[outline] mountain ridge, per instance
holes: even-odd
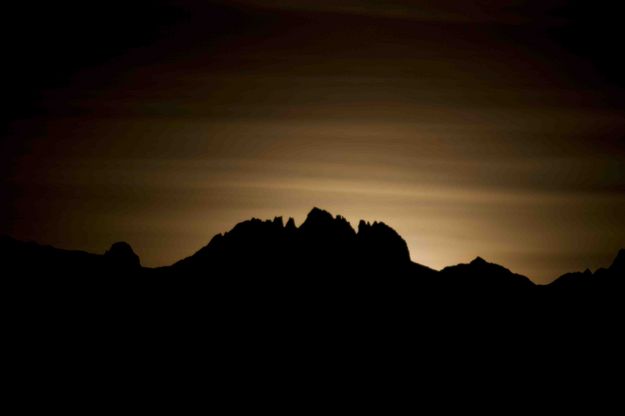
[[[90,273],[92,268],[97,267],[95,274],[115,272],[167,275],[190,273],[197,275],[216,273],[251,273],[254,268],[270,270],[274,275],[297,274],[311,275],[365,273],[381,278],[385,275],[416,276],[423,278],[446,278],[459,287],[477,283],[479,278],[482,285],[501,285],[504,280],[510,287],[527,288],[532,286],[545,287],[597,286],[599,281],[616,280],[612,275],[622,274],[625,267],[625,250],[621,248],[610,267],[592,271],[565,273],[547,285],[534,284],[528,277],[513,272],[503,266],[488,262],[479,256],[469,262],[445,267],[439,271],[412,261],[405,240],[391,227],[382,222],[360,220],[355,228],[341,215],[334,216],[327,211],[314,206],[300,226],[296,226],[293,218],[289,217],[286,223],[280,215],[269,221],[255,218],[238,223],[229,231],[217,234],[203,247],[193,254],[170,265],[156,268],[141,267],[139,258],[128,243],[118,241],[102,255],[73,250],[65,250],[30,242],[19,242],[6,235],[0,238],[4,263],[22,263],[26,271],[45,264],[48,269],[65,268],[72,273]]]

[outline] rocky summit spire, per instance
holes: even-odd
[[[404,239],[393,229],[382,222],[375,222],[372,224],[361,219],[358,226],[358,232],[357,236],[360,248],[363,252],[365,258],[383,263],[391,263],[395,262],[402,264],[410,262],[410,257],[407,245]]]
[[[290,216],[286,224],[285,229],[290,232],[291,232],[295,231],[297,227],[295,225],[294,219],[291,217]]]
[[[331,214],[324,210],[314,207],[308,214],[306,219],[301,226],[301,228],[315,227],[316,226],[329,224],[333,222],[333,218]]]
[[[329,238],[350,239],[355,236],[355,232],[348,221],[343,217],[338,214],[335,218],[327,211],[314,207],[309,213],[303,224],[299,227],[299,231],[307,235],[313,234],[318,235],[323,235]]]

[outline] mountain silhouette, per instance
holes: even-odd
[[[467,264],[460,264],[444,268],[440,273],[440,278],[450,291],[452,289],[465,292],[474,292],[482,294],[489,293],[495,293],[498,295],[517,295],[524,294],[535,288],[535,284],[527,277],[514,273],[502,266],[488,262],[480,257],[478,257]]]
[[[615,299],[620,303],[622,303],[623,290],[625,290],[625,250],[621,249],[609,268],[600,268],[593,273],[591,270],[587,269],[583,272],[576,272],[564,274],[544,288],[549,292],[559,296],[578,301],[583,297],[585,304],[590,301],[599,302],[603,300]]]
[[[124,242],[114,243],[109,250],[102,255],[94,254],[76,250],[65,250],[46,245],[42,245],[32,242],[21,242],[7,236],[0,236],[0,252],[1,264],[13,273],[30,276],[58,274],[56,277],[73,276],[79,276],[87,279],[91,276],[109,276],[113,273],[121,273],[129,276],[134,274],[141,275],[146,269],[141,268],[139,258],[133,251],[129,244]]]
[[[208,244],[193,255],[161,270],[174,273],[210,276],[216,274],[223,277],[229,275],[244,277],[258,276],[265,279],[269,276],[285,278],[310,277],[325,279],[330,277],[348,279],[362,279],[378,274],[379,278],[405,276],[416,271],[420,274],[434,274],[433,270],[411,262],[406,242],[391,228],[377,221],[372,224],[361,221],[356,232],[344,217],[339,216],[333,217],[330,213],[314,207],[299,228],[290,217],[285,226],[281,217],[264,221],[254,219],[237,224],[230,232],[216,235]]]
[[[250,372],[263,376],[274,373],[276,364],[306,373],[319,368],[327,374],[337,367],[357,374],[374,371],[376,364],[404,370],[410,364],[418,374],[447,378],[452,373],[482,374],[488,366],[514,375],[524,372],[532,376],[540,360],[579,368],[579,356],[592,357],[592,366],[605,356],[604,367],[612,365],[610,358],[623,354],[619,343],[623,312],[623,249],[608,268],[564,275],[549,285],[536,285],[527,278],[481,258],[437,271],[411,261],[406,243],[391,227],[380,222],[359,222],[356,230],[345,218],[314,208],[298,228],[292,218],[253,219],[239,223],[229,231],[215,236],[194,254],[167,267],[145,268],[129,244],[119,241],[102,254],[65,250],[0,236],[0,263],[9,314],[9,338],[15,346],[10,357],[26,356],[31,371],[65,375],[68,365],[103,375],[112,367],[117,378],[127,367],[151,376],[164,371],[162,363],[171,360],[178,367],[194,369],[208,363],[210,374],[217,374],[219,381]],[[264,369],[256,370],[260,363],[267,363]]]
[[[536,285],[526,277],[478,257],[469,263],[450,266],[438,271],[411,261],[407,244],[397,232],[384,223],[360,221],[356,230],[342,215],[335,216],[319,208],[313,208],[299,228],[291,217],[285,223],[282,217],[267,220],[253,219],[239,223],[229,231],[214,236],[207,245],[192,255],[166,267],[144,268],[129,244],[119,241],[103,254],[97,254],[59,249],[30,242],[21,242],[6,236],[0,238],[1,265],[15,275],[47,279],[70,291],[73,284],[83,287],[96,283],[103,294],[118,293],[120,287],[144,295],[152,290],[156,299],[166,291],[180,299],[186,296],[222,296],[221,300],[213,298],[216,303],[229,299],[256,305],[291,303],[291,307],[300,308],[320,302],[330,302],[331,307],[360,307],[373,304],[392,308],[413,308],[428,305],[449,305],[471,309],[490,304],[531,314],[531,307],[540,309],[547,305],[560,304],[571,307],[582,298],[586,305],[603,305],[602,300],[622,296],[625,264],[625,250],[620,250],[611,267],[565,274],[548,285]]]

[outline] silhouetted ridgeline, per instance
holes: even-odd
[[[574,361],[576,374],[583,368],[609,368],[620,351],[625,253],[622,249],[610,268],[564,275],[548,286],[537,286],[525,277],[480,258],[439,271],[411,262],[405,241],[394,230],[382,223],[361,221],[356,232],[345,219],[314,208],[300,227],[279,217],[269,222],[255,219],[237,224],[231,231],[216,236],[198,252],[168,267],[153,269],[141,267],[138,257],[127,243],[116,243],[103,255],[64,250],[0,237],[1,262],[9,309],[10,356],[24,357],[16,377],[28,377],[32,374],[66,374],[68,369],[117,378],[131,367],[148,378],[187,369],[216,378],[221,386],[233,383],[244,374],[261,376],[287,370],[333,383],[332,373],[344,368],[357,381],[395,369],[422,377],[435,385],[446,385],[450,374],[467,378],[478,373],[493,380],[535,377],[539,368],[556,368],[566,377]],[[549,360],[549,367],[538,363]],[[253,383],[264,385],[264,378]]]
[[[16,241],[8,237],[0,238],[2,263],[15,279],[45,279],[50,287],[70,285],[70,290],[91,285],[119,293],[140,288],[144,291],[165,290],[179,297],[198,296],[236,295],[254,302],[274,300],[281,302],[326,301],[347,304],[391,304],[395,307],[411,307],[420,302],[451,302],[483,307],[485,303],[495,303],[527,309],[541,306],[552,301],[590,305],[623,293],[625,251],[621,250],[610,268],[566,274],[547,286],[537,286],[527,278],[498,265],[489,263],[481,258],[437,271],[411,261],[406,243],[394,230],[383,223],[360,221],[356,232],[345,218],[314,207],[301,226],[296,227],[291,217],[285,225],[281,217],[265,221],[254,219],[237,224],[231,231],[217,235],[198,252],[170,266],[154,269],[141,267],[139,259],[127,243],[116,243],[103,255],[57,249],[52,247]]]

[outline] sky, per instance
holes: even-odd
[[[625,242],[625,70],[620,58],[619,21],[623,5],[591,5],[581,1],[387,1],[259,0],[223,1],[177,0],[124,2],[95,0],[78,5],[62,1],[44,5],[26,1],[7,7],[3,29],[3,99],[0,125],[0,233],[65,248],[102,252],[119,239],[129,242],[147,266],[168,265],[195,252],[214,236],[249,218],[293,217],[299,225],[314,205],[345,217],[355,226],[360,219],[384,221],[407,240],[412,260],[437,269],[481,256],[543,284],[566,272],[607,266]]]

